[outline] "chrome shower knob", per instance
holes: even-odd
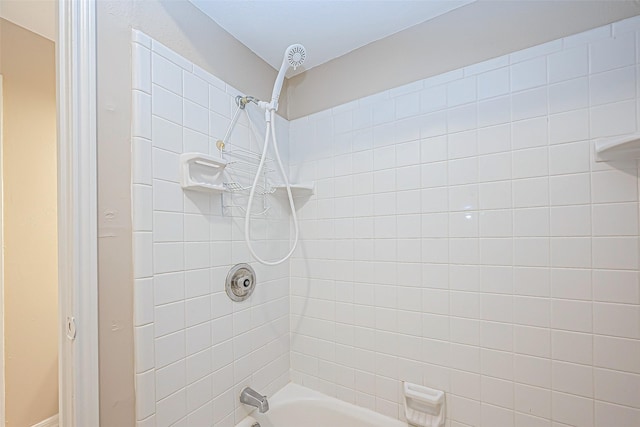
[[[243,263],[234,266],[228,273],[225,284],[225,290],[230,299],[234,301],[245,301],[253,292],[256,285],[256,277],[255,272],[249,264]]]

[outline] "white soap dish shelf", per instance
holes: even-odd
[[[629,160],[640,159],[640,133],[635,134],[601,139],[595,140],[594,147],[595,160],[598,162],[620,160]]]
[[[182,188],[191,190],[207,192],[224,192],[226,188],[223,178],[223,173],[224,169],[227,165],[227,161],[218,157],[197,153],[185,153],[180,156],[181,178],[181,182]]]
[[[446,412],[444,392],[420,385],[404,382],[404,392],[405,414],[408,423],[413,426],[420,427],[440,427],[444,425]]]

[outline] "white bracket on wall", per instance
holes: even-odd
[[[295,184],[290,184],[291,193],[294,198],[309,197],[315,193],[315,182],[307,182],[303,183]],[[287,192],[286,186],[284,184],[280,184],[274,186],[276,194],[280,193],[286,196]]]
[[[599,139],[594,142],[594,157],[596,162],[620,160],[629,160],[640,159],[640,134],[631,134],[633,135],[620,136],[616,137]]]

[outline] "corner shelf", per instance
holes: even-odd
[[[629,160],[640,159],[640,134],[636,133],[637,134],[600,139],[595,141],[594,146],[595,161],[598,162],[618,160]]]
[[[227,164],[227,161],[218,157],[197,153],[185,153],[180,156],[181,178],[181,185],[183,189],[207,192],[225,192],[225,187],[223,180],[223,171]]]
[[[306,183],[290,184],[291,193],[294,198],[309,197],[315,193],[315,182],[304,182]],[[286,186],[283,184],[279,184],[274,186],[277,194],[287,194]]]

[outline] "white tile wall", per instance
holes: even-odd
[[[595,164],[591,152],[593,139],[638,131],[640,18],[634,18],[381,93],[291,122],[290,169],[299,180],[316,180],[317,194],[299,208],[302,241],[291,265],[291,366],[294,381],[394,417],[402,418],[401,380],[413,381],[447,391],[449,426],[636,427],[640,425],[640,328],[638,163],[634,160]]]
[[[185,151],[214,152],[213,143],[229,125],[236,90],[140,32],[134,31],[133,120],[132,131],[137,414],[139,426],[231,426],[245,415],[236,398],[241,386],[250,384],[271,394],[288,380],[290,366],[294,380],[350,402],[402,419],[400,380],[413,381],[448,391],[448,426],[601,426],[632,427],[640,425],[640,326],[638,164],[634,161],[594,164],[591,153],[592,139],[638,131],[638,44],[640,20],[634,18],[377,94],[290,123],[279,119],[281,147],[289,140],[291,179],[317,181],[317,194],[299,208],[302,242],[292,263],[277,269],[257,269],[262,285],[247,304],[232,304],[223,293],[223,278],[231,264],[249,259],[237,210],[223,214],[220,196],[184,193],[179,186],[177,157]],[[284,251],[288,244],[288,221],[278,206],[268,221],[256,221],[257,248]],[[242,118],[231,142],[252,150],[260,147]]]
[[[133,122],[132,126],[134,259],[136,386],[136,412],[139,427],[189,426],[232,426],[247,414],[237,398],[242,387],[249,385],[266,394],[272,394],[289,381],[289,263],[268,270],[255,264],[259,284],[253,296],[243,303],[232,303],[224,292],[224,280],[230,265],[251,260],[244,246],[240,212],[229,207],[223,212],[221,196],[182,191],[179,182],[179,153],[193,151],[214,154],[216,140],[222,137],[230,121],[237,91],[140,32],[133,31]],[[288,219],[278,201],[270,200],[274,205],[267,220],[254,220],[255,235],[271,238],[270,244],[257,243],[258,249],[275,255],[288,245]],[[232,142],[247,149],[256,149],[246,118],[242,117],[233,134]],[[278,119],[277,123],[284,154],[288,145],[288,122]]]

